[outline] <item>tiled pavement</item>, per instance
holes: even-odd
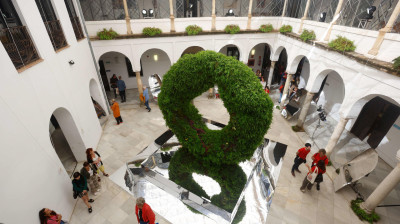
[[[281,117],[278,110],[274,108],[274,118],[271,127],[265,137],[288,145],[281,172],[267,221],[272,224],[285,223],[362,223],[353,213],[349,206],[349,201],[355,198],[355,193],[348,187],[334,194],[332,181],[326,174],[319,192],[315,188],[310,192],[302,193],[299,189],[306,172],[306,166],[300,166],[302,174],[292,177],[290,171],[296,150],[304,144],[304,140],[291,130],[289,123]],[[149,113],[144,108],[139,106],[138,98],[136,90],[127,90],[127,102],[121,104],[121,113],[124,123],[118,126],[112,116],[105,125],[103,134],[97,148],[102,157],[107,173],[112,174],[146,146],[167,129],[161,113],[155,102],[149,103],[153,110]],[[103,186],[101,194],[93,198],[97,199],[93,204],[93,213],[89,215],[82,201],[78,200],[73,214],[70,220],[70,224],[92,223],[96,224],[111,223],[137,223],[134,212],[135,198],[107,178],[102,178]],[[204,94],[194,100],[194,103],[204,117],[226,124],[229,120],[229,116],[220,99],[209,100]],[[169,223],[168,221],[157,215],[156,220],[159,224]],[[382,223],[392,223],[385,218],[389,215],[385,212],[382,216]]]

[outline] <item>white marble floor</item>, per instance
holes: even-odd
[[[288,145],[287,151],[283,161],[282,169],[268,217],[267,224],[289,223],[362,223],[353,213],[348,203],[356,197],[355,193],[349,188],[343,189],[336,194],[333,190],[333,183],[329,176],[325,175],[320,192],[314,188],[311,192],[302,193],[299,189],[306,172],[304,164],[299,168],[303,173],[292,178],[290,171],[296,150],[304,145],[307,140],[307,136],[293,132],[289,123],[281,117],[278,110],[274,108],[274,118],[270,129],[265,137]],[[161,113],[156,103],[150,102],[152,110],[149,114],[144,107],[140,107],[136,90],[127,90],[127,102],[121,104],[121,113],[124,123],[118,126],[112,116],[106,123],[103,134],[96,150],[101,154],[107,173],[112,174],[157,137],[167,129]],[[71,224],[92,223],[100,224],[107,223],[136,223],[134,211],[135,199],[125,191],[108,178],[102,177],[103,187],[100,195],[92,197],[97,200],[93,204],[93,213],[89,214],[82,201],[78,200],[70,222]],[[206,99],[208,95],[204,94],[193,101],[195,105],[204,117],[226,124],[229,120],[229,116],[220,99]],[[162,224],[170,222],[157,214],[156,221]],[[382,214],[382,223],[396,223],[385,219],[390,214]]]

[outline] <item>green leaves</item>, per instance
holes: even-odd
[[[235,34],[239,32],[240,32],[240,27],[237,25],[230,24],[232,25],[227,25],[224,30],[226,33],[231,34]]]
[[[144,27],[142,31],[143,35],[148,36],[154,36],[158,35],[162,33],[161,29],[154,27]]]
[[[358,216],[360,220],[363,220],[368,222],[372,224],[374,222],[376,222],[380,220],[380,216],[373,211],[371,214],[368,213],[361,208],[360,205],[363,201],[364,200],[358,199],[351,201],[351,207],[354,213]]]
[[[280,33],[285,33],[293,31],[292,30],[292,26],[288,25],[283,25],[279,30]]]
[[[185,28],[187,29],[185,29],[189,36],[190,35],[196,35],[200,33],[201,31],[202,33],[202,28],[196,25],[190,25]]]
[[[339,51],[343,52],[343,51],[347,52],[351,52],[355,50],[356,48],[356,47],[352,41],[342,36],[338,36],[336,39],[329,42],[328,46],[333,49]]]
[[[102,31],[97,32],[97,36],[98,36],[100,40],[110,40],[114,39],[120,35],[111,28],[108,31],[105,27]]]
[[[259,29],[261,32],[267,33],[273,31],[273,27],[272,24],[263,24],[265,25],[261,25]]]
[[[393,68],[398,72],[400,72],[400,56],[396,58],[393,60]]]
[[[316,36],[314,32],[315,31],[304,29],[301,35],[300,34],[300,39],[301,39],[305,42],[309,40],[315,40]]]

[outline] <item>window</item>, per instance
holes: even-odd
[[[44,23],[50,38],[53,46],[56,51],[68,45],[67,44],[67,43],[60,23],[56,16],[52,6],[50,0],[35,0]]]
[[[38,54],[27,29],[25,26],[23,26],[16,12],[11,0],[0,0],[0,39],[6,50],[15,67],[19,69],[39,59],[40,59]]]
[[[79,17],[78,17],[72,1],[73,0],[64,0],[66,5],[67,10],[72,24],[75,35],[77,40],[83,39],[84,37],[83,31],[82,30],[81,23]]]

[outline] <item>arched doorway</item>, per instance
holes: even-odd
[[[260,43],[255,46],[250,50],[247,65],[251,68],[252,68],[255,73],[259,70],[261,71],[262,76],[267,83],[269,73],[269,69],[271,65],[271,62],[270,57],[271,51],[269,45],[265,43]]]
[[[309,78],[310,72],[310,64],[307,58],[307,57],[303,56],[298,64],[296,71],[294,75],[298,89],[305,89],[306,86]]]
[[[189,47],[185,49],[181,55],[181,57],[186,54],[195,54],[201,51],[205,51],[204,50],[202,47],[196,46],[191,46],[193,47]]]
[[[230,44],[228,45],[227,45],[221,48],[219,52],[220,53],[224,54],[228,56],[231,56],[237,59],[238,60],[240,60],[240,53],[239,49],[236,45]]]
[[[98,85],[94,79],[91,79],[89,85],[89,89],[92,102],[96,112],[97,117],[98,117],[101,124],[103,123],[101,122],[106,120],[105,119],[101,119],[107,115],[107,109],[108,105],[105,105],[99,90],[99,86]]]
[[[152,75],[157,74],[160,79],[162,80],[163,75],[170,69],[171,65],[171,61],[167,53],[162,50],[158,49],[150,49],[146,51],[141,55],[140,64],[141,62],[141,70],[140,72],[142,77],[143,77],[142,81],[144,85],[149,86],[149,79]]]
[[[273,75],[271,84],[277,84],[279,85],[281,81],[281,75],[285,70],[286,72],[287,64],[287,56],[286,49],[282,47],[280,52],[278,60],[275,65]],[[279,47],[278,50],[279,52]]]
[[[113,98],[118,98],[111,87],[110,80],[114,73],[117,77],[121,76],[121,79],[125,82],[127,89],[137,88],[136,79],[136,75],[133,71],[132,64],[128,57],[121,53],[117,52],[107,52],[100,57],[99,60],[100,73],[101,75],[105,90],[107,91],[107,95],[109,100]]]
[[[86,148],[84,143],[80,135],[79,130],[76,125],[71,115],[67,109],[63,108],[59,108],[55,110],[50,118],[49,127],[49,133],[51,142],[54,148],[68,175],[72,175],[76,168],[77,162],[86,160],[85,153]]]

